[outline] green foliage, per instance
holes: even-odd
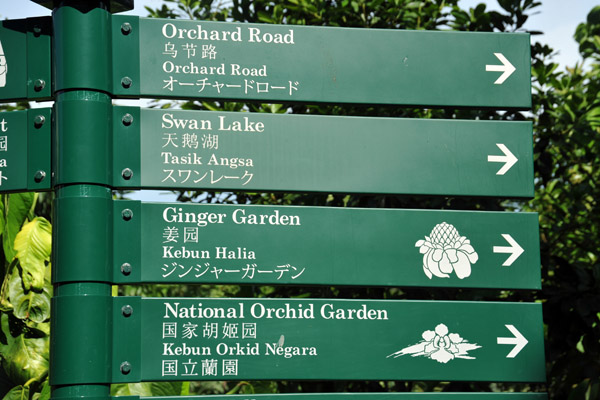
[[[587,67],[577,65],[562,72],[557,71],[556,65],[546,61],[551,52],[545,48],[533,66],[534,90],[536,177],[536,197],[528,205],[528,209],[539,211],[541,232],[544,315],[548,327],[547,352],[549,383],[553,398],[586,399],[600,399],[600,362],[597,356],[600,352],[600,267],[598,249],[600,216],[597,211],[600,194],[600,171],[597,167],[600,162],[600,144],[598,140],[600,132],[600,7],[596,7],[588,15],[587,22],[578,26],[575,36]]]
[[[50,262],[51,244],[52,236],[50,223],[43,217],[37,217],[22,227],[16,236],[14,242],[14,249],[16,252],[16,256],[20,261],[22,272],[24,286],[26,290],[43,290],[44,286],[44,278],[46,271],[46,263]]]
[[[144,382],[142,383],[120,384],[115,384],[111,386],[111,396],[129,396],[133,395],[140,396],[170,396],[189,395],[189,382]]]
[[[37,197],[35,193],[3,195],[0,204],[0,228],[2,228],[2,250],[4,254],[3,279],[0,295],[0,359],[6,379],[0,380],[2,393],[6,399],[28,400],[40,396],[40,391],[47,388],[42,397],[49,398],[49,388],[46,384],[49,364],[50,302],[52,291],[50,268],[51,228],[50,224],[45,218],[35,217],[33,212]]]

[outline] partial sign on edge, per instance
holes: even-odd
[[[0,112],[0,192],[16,192],[49,190],[51,185],[51,108],[40,108],[31,110]]]
[[[51,87],[51,37],[52,23],[51,16],[25,19],[0,21],[0,101],[39,100],[46,100],[52,98]]]

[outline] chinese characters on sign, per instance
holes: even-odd
[[[27,111],[13,111],[9,112],[0,113],[0,192],[23,190],[27,188],[28,152]]]
[[[4,117],[0,122],[0,191],[3,181],[4,180],[8,180],[8,176],[5,176],[6,172],[5,168],[7,167],[7,159],[2,157],[8,150],[8,137],[6,132],[8,131],[7,122]]]
[[[181,339],[184,344],[180,347],[175,347],[173,342],[164,343],[164,354],[170,355],[211,356],[210,346],[196,347],[192,345],[196,338],[200,338],[208,345],[211,340],[215,341],[221,339],[257,339],[257,324],[253,323],[207,322],[200,326],[190,322],[183,323],[173,322],[163,322],[162,340]],[[162,376],[178,376],[182,367],[181,376],[193,377],[225,376],[234,377],[238,375],[238,359],[224,359],[220,360],[208,358],[190,358],[180,363],[179,359],[168,359],[162,361]],[[178,335],[178,324],[181,331]],[[220,343],[217,347],[223,347]]]

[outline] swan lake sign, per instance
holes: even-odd
[[[196,380],[285,380],[289,379],[350,380],[418,380],[543,382],[545,374],[542,311],[541,304],[483,302],[403,301],[299,299],[233,299],[151,298],[115,297],[113,301],[113,337],[120,339],[113,342],[113,382]]]
[[[157,283],[204,283],[392,286],[457,287],[540,289],[540,272],[538,215],[534,213],[480,212],[458,211],[362,209],[355,208],[179,204],[142,203],[135,201],[114,201],[114,244],[129,242],[129,246],[114,245],[114,281],[118,283],[152,282]],[[124,214],[133,215],[129,220],[122,219]]]
[[[533,181],[532,126],[530,122],[445,120],[291,115],[139,109],[132,107],[114,107],[115,179],[114,186],[124,188],[151,188],[268,191],[301,191],[316,192],[414,194],[514,197],[533,197]]]
[[[470,106],[527,109],[531,107],[530,61],[530,41],[528,33],[480,33],[421,31],[248,24],[113,16],[113,68],[115,95],[125,97],[138,97],[224,99],[288,102],[362,103],[443,106]],[[122,59],[134,60],[123,64]]]

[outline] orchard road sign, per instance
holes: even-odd
[[[115,95],[125,97],[187,98],[249,100],[263,101],[392,104],[443,106],[471,106],[528,109],[531,105],[530,66],[530,40],[528,34],[421,31],[245,24],[113,16],[113,70]],[[122,59],[134,60],[123,64]]]
[[[452,393],[448,392],[428,393],[383,393],[332,393],[320,394],[316,393],[306,394],[262,394],[199,396],[189,396],[185,399],[192,400],[301,400],[460,400],[464,399],[469,400],[547,400],[547,393],[541,393]],[[172,397],[142,397],[141,400],[172,400]]]
[[[50,188],[51,138],[51,109],[46,108],[5,112],[0,113],[0,192],[14,192],[46,190]]]
[[[263,191],[287,191],[453,195],[516,197],[533,197],[533,182],[532,127],[530,122],[447,120],[316,116],[194,111],[152,110],[117,106],[114,110],[115,187]]]
[[[51,95],[51,36],[52,22],[50,17],[41,17],[16,20],[6,20],[0,21],[0,101],[33,99],[32,100],[50,99]]]
[[[161,283],[205,283],[400,286],[423,286],[540,289],[539,229],[537,213],[477,212],[425,210],[399,210],[316,207],[181,204],[177,203],[142,203],[135,201],[114,201],[114,281],[120,283],[150,282]],[[133,216],[124,220],[123,215]]]
[[[112,382],[199,380],[285,380],[289,379],[350,380],[420,380],[545,382],[542,304],[483,302],[404,301],[297,299],[128,298],[115,297],[113,307],[113,337],[120,339],[113,342]]]

